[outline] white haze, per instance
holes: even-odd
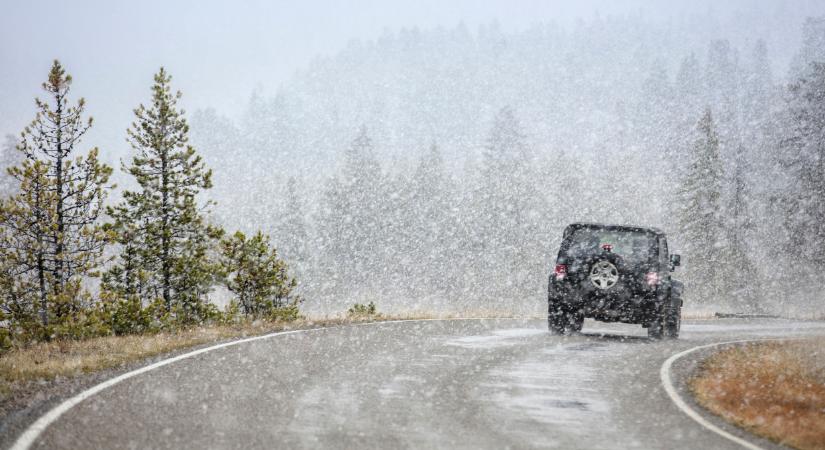
[[[162,65],[168,68],[185,94],[183,104],[192,111],[210,106],[234,117],[242,113],[251,92],[259,87],[272,94],[320,55],[331,56],[344,49],[351,40],[374,40],[386,30],[395,31],[405,27],[452,28],[462,23],[471,31],[497,21],[503,31],[520,31],[539,23],[556,23],[568,27],[597,16],[617,15],[639,17],[664,25],[693,20],[704,24],[699,31],[682,36],[700,52],[708,38],[733,38],[736,45],[760,37],[768,40],[775,69],[782,74],[800,39],[799,27],[804,17],[823,13],[823,4],[817,0],[775,1],[742,0],[721,2],[710,0],[664,2],[652,0],[613,1],[609,0],[558,1],[434,0],[410,1],[359,0],[344,2],[334,0],[284,1],[175,1],[151,0],[136,2],[31,0],[0,2],[0,135],[15,134],[32,119],[34,99],[53,59],[59,58],[75,77],[75,94],[84,96],[97,123],[86,143],[100,146],[113,162],[126,150],[123,135],[132,119],[130,110],[147,97],[152,74]]]
[[[214,219],[228,228],[268,231],[298,272],[308,311],[339,311],[354,301],[374,300],[386,309],[503,310],[541,312],[546,278],[563,226],[574,221],[603,221],[658,226],[670,233],[674,252],[687,245],[678,234],[675,198],[686,164],[694,126],[706,106],[718,114],[725,170],[734,172],[738,144],[748,147],[747,181],[756,218],[769,206],[758,201],[772,189],[771,141],[763,131],[782,104],[785,86],[797,73],[805,17],[825,15],[825,4],[816,1],[562,2],[341,2],[144,2],[127,6],[100,2],[31,2],[0,6],[0,133],[17,133],[32,116],[31,102],[52,58],[60,58],[75,78],[74,95],[85,96],[97,124],[84,143],[99,146],[112,164],[129,154],[124,138],[133,106],[146,101],[152,74],[161,64],[169,69],[191,115],[192,139],[215,173]],[[748,235],[757,277],[764,289],[753,302],[761,310],[818,314],[820,294],[807,289],[791,294],[771,282],[778,232],[775,224],[762,223]],[[523,137],[507,173],[491,173],[484,149],[497,139],[495,128],[512,120]],[[688,294],[688,307],[736,310],[744,305],[731,299]],[[352,217],[336,217],[336,194],[350,189],[365,205],[350,206]],[[437,163],[418,165],[433,143],[439,148],[444,174]],[[349,154],[363,126],[372,144]],[[501,218],[516,209],[525,214],[524,222],[513,223]],[[518,192],[506,192],[484,184],[495,178]],[[364,219],[358,230],[331,227]],[[295,178],[293,205],[287,195],[289,178]],[[678,74],[696,73],[695,86]],[[346,172],[348,165],[359,163],[359,171]]]

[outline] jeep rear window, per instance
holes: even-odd
[[[656,240],[655,235],[641,231],[631,231],[587,228],[578,228],[566,239],[561,249],[561,255],[571,259],[584,258],[602,253],[603,246],[608,245],[612,246],[612,252],[620,256],[630,263],[641,263],[652,262],[656,256]]]

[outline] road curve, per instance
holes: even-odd
[[[648,340],[640,327],[586,322],[583,335],[567,337],[550,336],[542,320],[479,320],[411,321],[331,328],[275,336],[208,351],[128,378],[84,399],[48,426],[37,438],[31,448],[443,448],[669,448],[742,448],[701,425],[679,410],[662,387],[659,368],[672,355],[699,345],[732,340],[825,334],[825,323],[775,320],[723,320],[685,322],[682,340],[657,342]],[[677,391],[683,388],[679,381],[703,354],[694,351],[693,357],[674,362],[672,371]],[[718,426],[765,449],[774,446],[706,416]]]

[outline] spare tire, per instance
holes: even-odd
[[[593,258],[589,266],[587,277],[588,282],[598,291],[609,291],[619,284],[624,268],[623,259],[618,255],[608,252],[605,252]]]

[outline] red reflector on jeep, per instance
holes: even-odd
[[[564,279],[567,273],[567,265],[563,264],[556,264],[554,271],[554,274],[557,280],[561,280]]]

